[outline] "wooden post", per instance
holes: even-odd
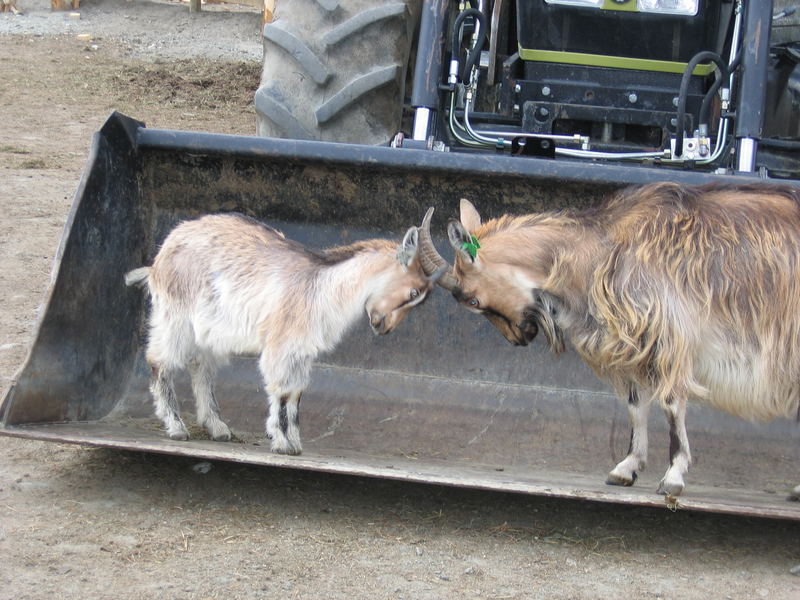
[[[189,4],[190,12],[200,12],[201,10],[201,0],[189,0]]]
[[[13,12],[15,15],[22,14],[20,10],[16,6],[16,0],[0,0],[0,12]]]
[[[274,18],[275,7],[276,5],[276,0],[264,0],[263,16],[263,20],[262,25],[272,22]],[[284,0],[287,1],[292,1],[290,0]]]
[[[51,0],[51,10],[69,10],[70,8],[73,10],[78,10],[80,5],[80,0]],[[15,5],[15,1],[10,3]]]

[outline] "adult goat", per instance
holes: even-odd
[[[609,474],[607,483],[632,486],[647,457],[647,415],[651,400],[657,400],[666,412],[670,428],[670,465],[658,488],[660,494],[680,495],[691,459],[685,424],[686,404],[691,398],[752,421],[798,416],[800,394],[800,192],[792,188],[751,184],[693,187],[664,183],[622,190],[601,207],[495,218],[483,224],[475,207],[462,199],[460,221],[450,220],[446,231],[455,252],[455,266],[438,281],[466,308],[485,317],[513,344],[527,345],[542,329],[553,352],[561,352],[568,340],[597,375],[609,382],[628,403],[632,432],[629,453]],[[430,210],[421,227],[420,254],[427,273],[447,264],[430,242]],[[791,494],[800,497],[800,485]]]
[[[206,427],[213,439],[227,441],[232,437],[229,427],[221,420],[211,385],[218,365],[234,354],[258,354],[269,403],[266,430],[274,452],[298,455],[302,449],[299,431],[299,400],[308,383],[313,360],[321,353],[332,350],[364,309],[375,334],[386,334],[393,330],[413,308],[423,303],[438,275],[425,276],[417,257],[418,229],[411,226],[399,246],[390,240],[374,239],[316,253],[256,220],[237,214],[218,214],[180,223],[166,238],[151,267],[138,268],[126,274],[126,284],[147,284],[152,301],[146,357],[152,371],[151,388],[158,417],[163,421],[170,439],[185,440],[189,434],[180,416],[173,386],[174,371],[188,367],[197,409],[197,422]]]

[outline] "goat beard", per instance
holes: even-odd
[[[523,312],[523,320],[522,327],[523,331],[532,333],[530,339],[534,338],[540,329],[544,334],[550,349],[554,354],[561,354],[565,349],[564,334],[562,328],[555,322],[556,306],[551,295],[537,294],[532,305]]]

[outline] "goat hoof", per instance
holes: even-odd
[[[286,455],[299,455],[303,452],[301,447],[296,447],[290,444],[277,444],[273,442],[271,449],[274,453]]]
[[[288,448],[273,448],[273,452],[280,454],[292,456],[296,456],[302,454],[302,449],[299,449],[290,447]]]
[[[292,449],[289,445],[277,443],[273,440],[271,447],[272,452],[279,454],[286,455],[291,454]]]
[[[618,475],[609,474],[607,478],[605,483],[608,485],[621,486],[629,487],[634,484],[638,477],[637,473],[634,471],[629,479]]]
[[[292,456],[296,456],[301,454],[303,450],[299,450],[291,448],[273,448],[272,451],[278,454]]]
[[[663,495],[670,497],[676,497],[680,496],[683,491],[685,486],[683,484],[674,482],[670,483],[663,479],[662,479],[657,489],[657,493]]]
[[[789,501],[800,501],[800,485],[798,485],[791,491],[787,497],[788,502]]]
[[[184,441],[188,440],[189,436],[187,431],[176,431],[174,432],[168,432],[168,436],[171,440],[180,441]]]
[[[224,423],[218,426],[213,428],[209,428],[209,433],[214,441],[221,442],[226,442],[232,440],[232,434],[229,428]]]

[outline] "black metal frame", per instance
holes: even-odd
[[[669,136],[675,133],[676,98],[681,76],[677,74],[626,70],[623,81],[618,69],[542,63],[527,64],[514,54],[510,56],[498,53],[498,84],[478,107],[477,121],[501,126],[513,123],[532,133],[565,133],[563,123],[568,119],[585,133],[589,123],[611,122],[617,126],[610,139],[593,139],[593,148],[609,151],[655,150],[657,136],[647,128],[658,128],[663,132],[658,141],[665,145]],[[741,67],[737,73],[738,82],[733,94],[734,109],[730,114],[736,124],[731,137],[760,139],[763,132],[768,88],[779,80],[770,76],[771,65],[769,37],[773,0],[748,0],[745,5]],[[448,144],[452,150],[470,152],[450,136],[446,122],[447,98],[452,87],[444,84],[448,25],[452,20],[449,0],[431,0],[424,3],[414,77],[413,107],[424,107],[434,110],[434,136]],[[800,162],[784,149],[765,146],[757,157],[756,167],[765,167],[778,177],[800,177]],[[686,124],[694,129],[707,83],[703,77],[693,77],[688,91]],[[718,36],[714,50],[727,41],[724,36]],[[626,136],[625,129],[630,128],[634,134]],[[548,87],[549,95],[542,93]]]

